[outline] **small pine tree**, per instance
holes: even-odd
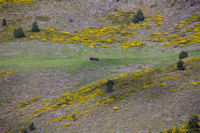
[[[5,18],[2,20],[2,26],[6,26],[7,24],[7,22]]]
[[[199,121],[198,116],[192,116],[189,120],[187,126],[188,132],[186,133],[200,133],[200,126],[198,124]]]
[[[105,90],[109,93],[113,91],[113,87],[114,83],[112,80],[108,80],[106,84],[107,86],[107,90]]]
[[[142,11],[140,10],[138,10],[136,14],[134,16],[132,21],[134,22],[132,23],[137,23],[141,21],[144,21],[144,16]]]
[[[73,121],[76,121],[77,119],[75,114],[73,114],[72,117]]]
[[[17,38],[25,37],[25,35],[22,28],[20,26],[18,29],[14,29],[14,36]]]
[[[181,51],[179,54],[179,59],[182,59],[188,57],[188,53],[184,51]]]
[[[180,70],[184,70],[185,69],[184,64],[185,63],[181,60],[179,60],[177,64],[177,68]]]
[[[35,127],[33,122],[29,125],[29,129],[32,131],[36,129],[36,127]]]
[[[39,32],[40,30],[38,26],[36,21],[32,24],[32,28],[31,31],[34,32]]]

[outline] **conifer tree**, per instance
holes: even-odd
[[[2,20],[2,25],[5,26],[7,25],[7,22],[5,18]]]
[[[36,21],[32,24],[32,28],[31,31],[34,32],[39,32],[40,30],[38,26]]]
[[[14,29],[14,36],[17,38],[25,37],[25,35],[22,28],[20,26],[18,29]]]
[[[132,23],[137,23],[141,21],[144,21],[144,16],[142,11],[140,10],[138,10],[136,14],[134,16],[132,21],[134,22]]]
[[[107,90],[105,90],[109,93],[113,91],[113,87],[114,83],[112,80],[108,80],[106,84],[107,86]]]

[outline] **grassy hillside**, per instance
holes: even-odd
[[[200,15],[199,1],[193,0],[166,0],[162,1],[154,0],[150,0],[142,2],[141,0],[121,0],[117,1],[107,0],[44,0],[40,1],[36,0],[19,0],[11,1],[0,0],[0,19],[6,18],[7,26],[0,25],[0,132],[35,132],[41,133],[86,132],[139,132],[158,132],[165,131],[173,127],[177,126],[186,130],[185,124],[190,116],[200,114],[199,106],[200,86]],[[177,69],[178,56],[181,51],[188,51],[189,58],[183,59],[186,69],[183,71]],[[144,21],[134,24],[133,19],[139,8],[144,14]],[[17,38],[13,36],[14,29],[21,26],[26,36],[22,38]],[[110,93],[107,92],[107,80],[112,80],[114,84],[113,87],[114,91]],[[40,32],[31,32],[32,23],[37,20]],[[33,122],[37,130],[30,131],[29,126]],[[100,59],[98,62],[89,61],[91,57]]]

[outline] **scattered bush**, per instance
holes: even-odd
[[[132,21],[134,22],[132,23],[137,23],[141,21],[144,21],[144,16],[142,11],[140,10],[138,10],[136,14],[134,16]]]
[[[36,127],[35,127],[33,122],[29,125],[29,129],[32,131],[36,129]]]
[[[179,59],[182,59],[188,57],[188,53],[184,51],[181,51],[179,54]]]
[[[188,122],[187,126],[188,132],[186,133],[200,133],[200,126],[198,125],[199,121],[198,116],[195,116],[195,115],[191,117]]]
[[[17,38],[25,37],[25,35],[22,28],[20,26],[18,29],[14,29],[14,36]]]
[[[108,80],[106,84],[107,86],[107,90],[105,91],[109,93],[113,91],[113,87],[114,83],[112,80]]]
[[[7,22],[5,18],[2,20],[2,25],[5,26],[7,25]]]
[[[185,63],[181,60],[179,60],[177,64],[177,68],[180,70],[184,70],[185,69],[184,64]]]
[[[34,32],[39,32],[40,30],[38,27],[36,20],[32,25],[32,27],[31,31]]]

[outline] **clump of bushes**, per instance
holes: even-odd
[[[141,22],[144,21],[145,18],[144,17],[143,12],[139,9],[135,15],[134,16],[132,21],[134,22],[132,23],[137,23],[141,21]]]
[[[177,68],[180,70],[185,70],[184,63],[182,60],[179,60],[177,64]]]
[[[179,59],[182,59],[188,57],[188,53],[184,51],[181,51],[179,54]]]
[[[2,20],[2,26],[6,26],[7,24],[7,22],[5,18]]]
[[[25,37],[25,35],[22,28],[20,27],[16,29],[14,29],[14,37],[18,38]]]
[[[181,59],[188,57],[188,53],[184,51],[181,51],[179,54],[179,59],[180,59],[177,63],[177,68],[180,70],[185,70],[184,63]]]
[[[39,32],[40,30],[38,26],[36,21],[32,24],[32,28],[31,31],[34,32]]]
[[[112,80],[108,80],[106,84],[107,87],[106,92],[110,93],[111,92],[113,91],[113,87],[114,83]]]

